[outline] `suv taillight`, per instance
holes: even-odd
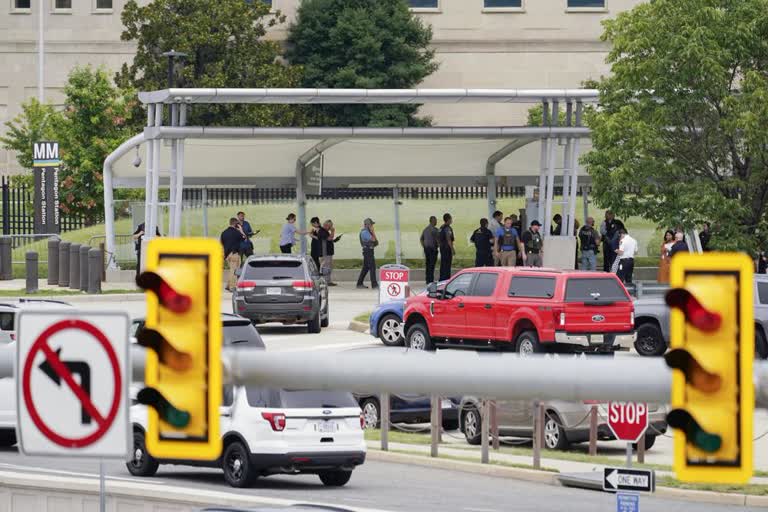
[[[238,283],[237,284],[237,289],[244,292],[253,291],[256,285],[256,281],[242,281]]]
[[[286,417],[284,413],[272,412],[262,412],[262,417],[269,422],[273,431],[280,432],[284,430],[286,426]]]
[[[295,290],[300,291],[307,291],[312,289],[313,287],[313,282],[311,281],[293,281],[292,286]]]
[[[10,332],[10,337],[11,341],[16,341],[16,335],[13,331],[11,334]]]
[[[365,417],[363,413],[361,413],[360,416],[360,423],[361,429],[365,430]]]

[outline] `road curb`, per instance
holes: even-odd
[[[481,464],[465,461],[446,459],[432,458],[418,455],[414,455],[395,452],[387,452],[369,449],[367,453],[367,459],[376,461],[416,465],[438,469],[451,470],[496,477],[509,478],[537,483],[542,483],[552,485],[557,485],[557,473],[487,464]]]
[[[349,323],[348,330],[356,331],[357,332],[364,333],[368,332],[369,328],[369,325],[365,323],[353,320]]]

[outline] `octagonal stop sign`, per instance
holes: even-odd
[[[608,405],[608,425],[614,434],[617,440],[629,442],[638,442],[647,428],[649,423],[648,414],[648,407],[646,403],[626,402],[610,402]]]

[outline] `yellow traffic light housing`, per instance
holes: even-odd
[[[137,277],[137,283],[147,291],[147,313],[144,327],[137,336],[138,343],[148,348],[145,373],[145,388],[138,393],[138,402],[148,405],[147,451],[156,458],[214,460],[220,456],[222,444],[220,435],[219,410],[222,394],[221,363],[222,330],[221,317],[221,281],[223,252],[217,240],[197,238],[183,239],[155,238],[147,246],[146,271]]]
[[[672,288],[665,297],[671,309],[670,351],[665,357],[668,365],[674,369],[671,400],[672,409],[667,418],[669,425],[676,429],[674,445],[676,475],[681,481],[715,483],[745,483],[751,478],[753,470],[752,438],[754,405],[753,372],[754,347],[753,262],[747,255],[734,253],[712,253],[698,254],[680,253],[672,259],[670,279]]]

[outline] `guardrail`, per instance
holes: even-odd
[[[136,263],[136,257],[135,242],[132,234],[120,234],[115,236],[115,249],[113,253],[108,252],[104,249],[105,261],[105,267],[108,268],[115,265],[120,266],[130,263]],[[106,243],[106,235],[97,235],[89,238],[87,245],[93,248],[104,248]]]

